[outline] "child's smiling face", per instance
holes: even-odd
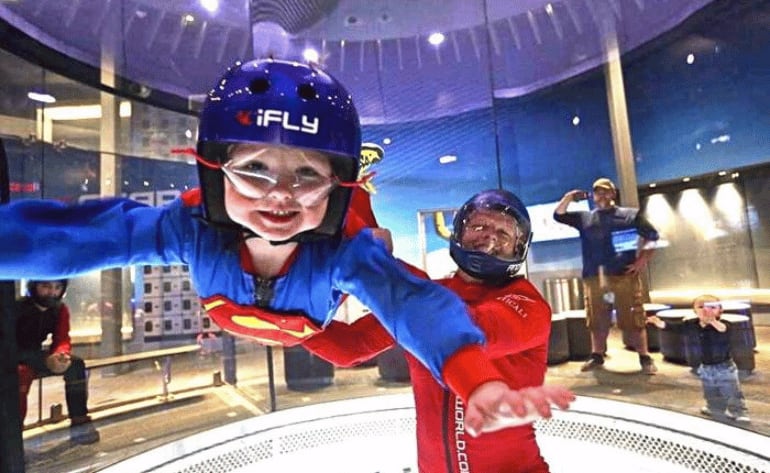
[[[266,240],[273,241],[284,241],[299,233],[317,228],[323,221],[327,207],[329,194],[336,184],[328,157],[320,153],[297,148],[256,144],[236,144],[229,151],[230,160],[225,166],[225,206],[231,219]]]
[[[701,322],[705,324],[709,323],[720,318],[722,311],[721,303],[718,298],[711,296],[702,296],[695,299],[693,303],[693,309]]]

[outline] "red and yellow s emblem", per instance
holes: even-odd
[[[305,339],[323,330],[304,315],[294,313],[276,312],[263,308],[239,305],[222,296],[216,296],[201,299],[203,307],[214,322],[224,330],[237,336],[247,337],[266,345],[294,346],[299,344]]]

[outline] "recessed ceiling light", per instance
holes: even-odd
[[[439,32],[436,32],[431,34],[428,38],[428,42],[433,45],[437,46],[444,42],[445,38],[444,34],[443,34]]]
[[[657,186],[657,184],[655,183],[650,183],[649,186],[651,188],[656,188]]]
[[[32,100],[43,103],[56,103],[56,98],[50,94],[37,92],[28,92],[27,97]]]
[[[689,177],[684,177],[682,180],[682,182],[690,182],[691,178]]]
[[[203,8],[212,13],[216,12],[218,10],[219,6],[219,0],[200,0],[200,3]]]
[[[312,48],[308,48],[303,51],[303,57],[306,61],[311,62],[318,63],[320,56],[320,54],[314,49]]]
[[[451,163],[457,161],[457,156],[455,155],[444,155],[439,158],[440,165],[441,164],[446,164]]]

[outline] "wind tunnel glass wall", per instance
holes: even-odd
[[[44,197],[73,202],[100,195],[103,156],[116,156],[121,177],[119,192],[155,206],[198,184],[194,164],[169,153],[172,148],[195,146],[195,110],[221,73],[236,60],[271,53],[299,58],[306,48],[316,48],[321,63],[350,89],[361,115],[364,140],[379,144],[386,151],[383,161],[375,165],[373,205],[380,224],[394,233],[396,255],[419,265],[421,252],[445,249],[446,239],[432,238],[429,248],[421,248],[417,238],[419,212],[457,207],[476,191],[502,186],[518,194],[531,209],[535,237],[527,266],[531,280],[542,289],[545,278],[580,275],[580,244],[575,234],[565,238],[550,216],[554,205],[568,189],[587,188],[599,175],[617,179],[605,78],[602,27],[608,20],[618,28],[637,181],[643,190],[641,205],[670,242],[652,262],[650,288],[675,291],[692,285],[769,288],[766,174],[736,180],[732,191],[695,177],[768,164],[770,56],[767,1],[574,1],[548,3],[457,1],[439,11],[434,2],[409,2],[409,14],[376,10],[366,2],[325,2],[329,9],[315,11],[323,2],[307,2],[306,16],[280,17],[261,2],[220,2],[220,13],[205,12],[197,2],[153,2],[95,1],[73,2],[5,2],[0,5],[0,18],[73,61],[67,66],[35,65],[20,41],[0,43],[0,128],[11,162],[13,199]],[[260,373],[248,373],[246,367],[264,366],[265,350],[239,342],[239,383],[254,397],[266,402]],[[86,313],[96,297],[96,278],[74,283],[68,299],[78,312],[72,327],[96,329],[100,319]],[[137,330],[136,310],[149,301],[140,277],[130,274],[132,284],[122,303],[125,328]],[[207,351],[221,351],[221,341],[207,335],[202,318],[197,330]],[[719,216],[708,229],[688,220],[705,209]],[[114,70],[115,86],[103,91],[99,70]],[[174,340],[196,341],[194,335],[172,325]],[[56,103],[33,102],[27,92],[53,95]],[[669,211],[680,210],[669,224],[655,202],[665,202]],[[685,176],[699,186],[691,191],[677,187]],[[63,75],[67,71],[86,71],[76,78]],[[281,20],[286,28],[277,30],[268,24]],[[645,190],[655,182],[659,198]],[[720,207],[726,199],[736,205],[727,210]]]

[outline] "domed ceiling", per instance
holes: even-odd
[[[69,0],[7,0],[0,3],[1,33],[19,32],[90,66],[111,65],[118,75],[143,85],[132,93],[149,100],[156,91],[200,99],[230,63],[266,54],[300,60],[308,47],[317,50],[320,63],[347,85],[358,105],[364,123],[387,123],[438,117],[489,106],[494,97],[516,97],[579,74],[603,63],[606,38],[616,37],[621,51],[628,51],[668,31],[711,1],[705,0],[365,0]],[[444,41],[433,45],[431,35],[441,32]]]

